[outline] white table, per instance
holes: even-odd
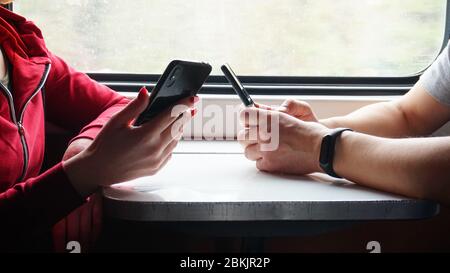
[[[226,142],[218,146],[211,145],[211,151],[205,143],[195,142],[188,142],[182,144],[166,167],[155,176],[141,178],[104,189],[105,207],[107,214],[113,217],[125,220],[142,221],[274,221],[283,220],[316,221],[383,220],[416,219],[431,217],[438,213],[439,207],[435,202],[411,199],[382,192],[359,186],[344,180],[338,180],[322,174],[315,174],[307,176],[295,176],[272,174],[258,171],[253,162],[247,160],[241,153],[241,149],[232,142]]]
[[[340,229],[360,221],[373,220],[399,220],[427,218],[436,215],[439,210],[439,205],[430,201],[411,199],[366,188],[344,180],[334,179],[324,174],[315,174],[307,176],[299,176],[272,174],[261,172],[256,169],[254,162],[249,161],[243,156],[241,147],[234,141],[205,143],[201,141],[187,141],[181,143],[170,161],[160,173],[151,177],[146,177],[123,183],[104,189],[104,209],[107,215],[113,219],[137,222],[149,227],[156,225],[163,230],[172,230],[185,233],[218,237],[236,236],[244,238],[242,248],[246,252],[262,252],[264,248],[264,237],[312,235]]]

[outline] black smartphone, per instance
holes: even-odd
[[[210,64],[202,62],[196,62],[180,60],[175,60],[170,62],[151,93],[150,98],[150,103],[134,122],[134,126],[138,126],[148,121],[181,99],[196,95],[208,77],[212,69]]]
[[[254,103],[250,96],[229,65],[230,64],[225,64],[221,66],[221,69],[227,79],[231,84],[233,88],[240,98],[246,107],[250,107],[254,105]]]

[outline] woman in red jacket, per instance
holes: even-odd
[[[39,234],[43,234],[72,211],[83,204],[88,196],[95,192],[98,187],[156,173],[170,157],[171,153],[181,136],[183,126],[195,112],[192,107],[198,98],[189,98],[180,102],[188,107],[184,113],[173,113],[169,110],[151,121],[139,127],[129,125],[148,104],[149,96],[143,88],[137,98],[131,102],[104,86],[97,83],[84,74],[74,70],[61,59],[47,50],[40,30],[31,22],[20,16],[0,7],[0,214],[0,250],[22,250],[21,247],[27,247],[27,239]],[[80,132],[72,141],[66,153],[66,160],[41,173],[40,169],[43,161],[45,138],[44,122],[50,122],[69,130]],[[180,122],[174,122],[177,114],[184,114]],[[3,4],[9,2],[0,0]]]

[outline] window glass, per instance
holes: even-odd
[[[37,1],[14,1],[14,10],[35,22],[43,31],[48,47],[78,69],[87,72],[115,72],[160,74],[172,59],[185,59],[207,61],[214,66],[213,74],[220,74],[219,66],[227,61],[239,75],[278,76],[408,76],[422,71],[435,59],[443,43],[446,4],[445,0],[282,0],[135,0],[131,1],[115,0],[41,0]]]

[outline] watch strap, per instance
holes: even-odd
[[[343,178],[337,174],[334,170],[333,163],[334,158],[336,141],[344,131],[354,131],[349,128],[336,128],[329,133],[323,137],[321,145],[319,163],[324,172],[333,177],[338,178]]]

